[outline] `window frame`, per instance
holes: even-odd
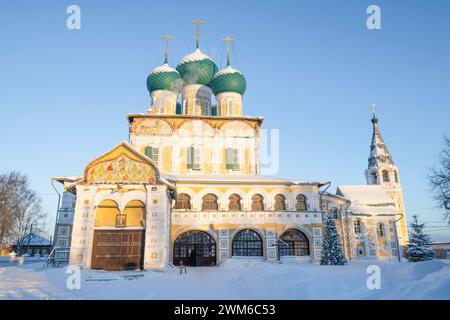
[[[255,212],[256,211],[264,211],[265,209],[264,196],[258,193],[256,193],[252,195],[251,200],[251,211]],[[260,197],[260,199],[259,200],[255,200],[255,197]],[[259,201],[260,205],[256,206],[258,203]]]
[[[304,194],[300,193],[296,196],[296,205],[295,207],[296,211],[307,211],[308,209],[308,202],[307,198]],[[303,204],[301,207],[300,204]]]
[[[282,194],[276,194],[274,197],[274,211],[286,211],[287,209],[286,201],[286,197]],[[277,204],[281,204],[281,207],[277,207]],[[280,198],[281,196],[281,200]]]
[[[219,211],[220,208],[219,203],[219,197],[213,193],[206,193],[202,198],[202,202],[201,211]],[[206,199],[207,197],[211,197],[211,199]],[[209,204],[214,204],[211,206],[209,206]]]

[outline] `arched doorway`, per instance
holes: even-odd
[[[279,248],[279,252],[280,256],[309,256],[310,254],[309,241],[307,237],[304,233],[297,229],[289,229],[282,234],[278,242]]]
[[[216,265],[216,243],[213,237],[206,232],[197,230],[189,231],[178,236],[174,242],[173,251],[173,265],[179,265],[181,259],[185,265],[196,266],[209,266]]]
[[[232,256],[263,256],[263,245],[262,240],[258,233],[253,230],[249,229],[244,229],[236,234],[233,239],[232,246]]]
[[[96,269],[113,270],[142,269],[143,265],[144,233],[145,214],[146,210],[143,202],[138,200],[133,200],[128,203],[122,213],[115,201],[111,200],[104,200],[96,208],[95,224],[92,255],[91,268]]]

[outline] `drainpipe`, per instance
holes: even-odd
[[[53,188],[57,194],[58,195],[58,199],[56,215],[54,231],[53,240],[53,244],[54,246],[57,244],[55,243],[57,238],[56,234],[57,230],[57,223],[59,215],[59,211],[61,198],[61,195],[57,189],[54,184],[54,179],[52,179],[51,182],[51,184]]]
[[[143,247],[142,245],[141,251],[142,259],[142,263],[141,270],[144,270],[145,266],[145,259],[146,235],[147,230],[148,208],[148,193],[147,184],[144,183],[145,195],[145,212],[144,231],[142,237]]]
[[[326,188],[322,191],[318,190],[320,191],[318,192],[320,196],[319,199],[319,203],[320,207],[319,209],[322,213],[322,195],[327,191],[331,184],[331,181],[330,183],[329,181],[324,184],[321,186],[325,186],[326,184]]]
[[[347,243],[347,249],[349,254],[348,255],[349,261],[353,260],[352,259],[352,249],[350,243],[350,225],[348,215],[348,210],[351,204],[351,201],[349,200],[345,200],[346,205],[345,206],[345,215],[347,234],[346,233]],[[344,222],[341,215],[342,230],[344,230]]]
[[[321,214],[322,221],[322,225],[324,224],[323,217],[324,214],[323,213],[322,206],[323,208],[323,194],[327,191],[331,184],[329,181],[322,185],[327,187],[323,190],[321,192],[320,190],[318,191],[319,195],[319,210]],[[316,258],[313,258],[313,262],[315,259]]]
[[[398,261],[401,262],[401,248],[399,242],[397,230],[396,223],[401,220],[404,216],[403,214],[397,214],[400,215],[400,216],[401,217],[396,220],[394,220],[394,232],[397,245],[398,257]]]

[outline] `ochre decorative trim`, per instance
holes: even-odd
[[[141,114],[138,115],[129,115],[130,127],[130,133],[135,134],[139,131],[138,129],[143,123],[147,119],[154,119],[158,120],[163,121],[168,124],[170,128],[174,131],[178,129],[187,122],[197,120],[204,121],[214,129],[218,130],[225,124],[238,121],[246,124],[256,131],[257,138],[259,135],[258,128],[260,128],[263,120],[262,118],[236,117],[207,116],[178,115],[163,115]]]
[[[159,170],[151,159],[139,152],[126,142],[122,142],[111,150],[90,162],[85,169],[83,179],[83,183],[88,184],[106,184],[110,183],[133,184],[159,184]]]

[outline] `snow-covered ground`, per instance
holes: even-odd
[[[248,259],[231,259],[217,267],[208,267],[188,268],[187,273],[180,276],[178,269],[170,269],[164,272],[142,271],[109,272],[92,270],[81,270],[81,288],[69,290],[66,285],[67,277],[66,268],[43,268],[43,261],[8,265],[0,264],[0,299],[245,299],[450,299],[450,260],[437,260],[415,263],[399,263],[377,262],[381,272],[381,289],[368,290],[366,283],[368,277],[367,268],[370,264],[361,262],[353,262],[345,266],[330,266],[290,264],[279,264]]]

